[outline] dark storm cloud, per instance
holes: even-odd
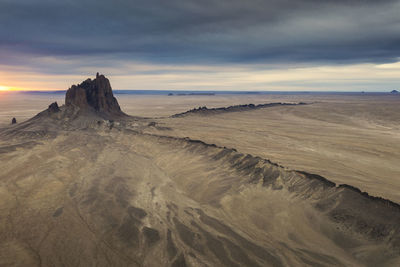
[[[107,0],[67,0],[61,1],[47,0],[0,0],[0,64],[6,65],[21,64],[28,56],[32,65],[36,56],[68,57],[72,56],[95,57],[102,56],[119,60],[137,60],[158,63],[197,63],[214,64],[238,62],[243,63],[272,63],[276,62],[295,63],[321,62],[325,63],[394,62],[400,55],[400,1],[361,1],[341,0],[335,1],[299,0],[167,0],[150,1],[140,0]]]

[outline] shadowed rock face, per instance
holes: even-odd
[[[12,118],[11,124],[16,124],[17,123],[16,118]]]
[[[51,113],[55,113],[60,111],[60,109],[57,102],[53,102],[55,103],[50,104],[48,108],[48,111]]]
[[[105,114],[114,115],[124,115],[116,99],[113,95],[112,89],[109,81],[104,75],[100,75],[97,73],[95,80],[88,79],[81,83],[77,85],[73,85],[66,93],[65,103],[67,107],[76,107],[81,110],[85,110],[92,109],[97,112]]]

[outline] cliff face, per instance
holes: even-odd
[[[100,75],[97,73],[95,80],[88,79],[78,85],[74,85],[68,90],[66,94],[65,103],[67,107],[77,107],[81,110],[87,110],[91,109],[97,112],[101,113],[105,115],[110,115],[119,116],[124,115],[116,99],[113,94],[111,86],[109,81],[104,75]]]

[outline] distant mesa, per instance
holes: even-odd
[[[216,93],[200,92],[194,92],[190,93],[178,93],[175,95],[180,96],[214,96],[215,94]]]
[[[11,124],[16,124],[17,122],[15,116],[13,119],[12,117]]]
[[[81,111],[94,111],[102,115],[111,116],[122,116],[126,115],[122,112],[117,100],[114,96],[112,90],[109,80],[103,75],[99,75],[97,72],[95,80],[88,79],[77,85],[71,85],[73,86],[66,91],[65,104],[67,108],[77,108]]]
[[[394,94],[398,94],[400,92],[396,90],[392,90],[391,93]]]
[[[175,93],[177,94],[172,93],[168,93],[168,96],[214,96],[215,94],[216,93],[202,92],[193,92],[189,93]]]

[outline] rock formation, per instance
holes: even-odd
[[[74,85],[68,89],[65,100],[65,104],[67,108],[78,108],[83,111],[91,110],[106,116],[120,116],[125,115],[122,111],[116,99],[113,95],[112,89],[109,81],[104,75],[100,75],[97,72],[95,80],[88,79],[81,83],[82,84]]]
[[[16,124],[17,122],[15,117],[13,118],[12,119],[11,124]]]
[[[49,113],[55,113],[60,111],[60,109],[57,103],[58,102],[53,102],[55,103],[50,104],[48,108]]]
[[[398,94],[400,92],[396,90],[392,90],[391,93],[394,94]]]
[[[295,103],[285,103],[277,102],[279,103],[274,103],[260,104],[256,105],[254,104],[234,105],[234,106],[215,108],[208,108],[205,106],[192,109],[185,112],[172,115],[171,117],[180,117],[185,116],[191,114],[200,114],[205,115],[218,114],[224,112],[234,112],[250,110],[265,108],[279,106],[287,106],[302,105],[306,105],[308,104],[303,102]]]

